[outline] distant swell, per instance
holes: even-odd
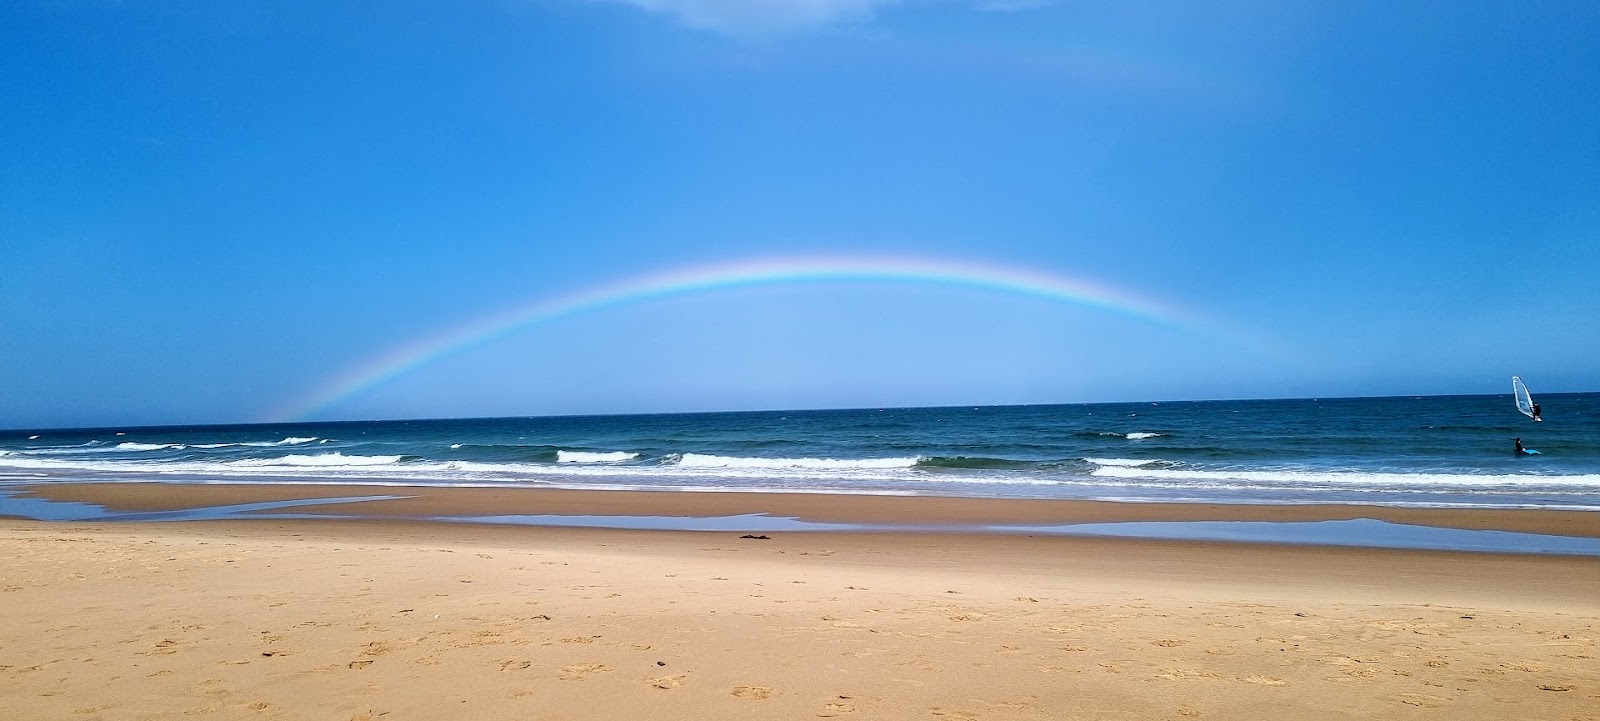
[[[1022,469],[1036,467],[1037,464],[1009,459],[985,457],[967,457],[963,456],[947,457],[934,456],[921,458],[914,466],[918,468],[980,469]]]
[[[314,437],[290,437],[274,442],[247,442],[225,443],[195,444],[195,448],[211,449],[231,447],[273,447],[289,445],[299,445],[319,441],[326,442],[325,440]]]
[[[895,469],[912,467],[922,459],[915,457],[859,459],[735,457],[687,453],[680,456],[676,465],[686,468],[725,468],[780,469],[790,468],[822,470]]]
[[[453,443],[447,447],[455,453],[447,454],[450,459],[488,462],[553,463],[561,461],[561,454],[565,450],[554,446],[543,445]]]

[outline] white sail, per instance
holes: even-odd
[[[1517,376],[1513,376],[1512,383],[1516,406],[1519,411],[1530,418],[1534,417],[1533,410],[1533,404],[1530,393],[1521,379]]]

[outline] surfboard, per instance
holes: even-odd
[[[1533,403],[1529,391],[1519,376],[1513,376],[1512,381],[1513,392],[1517,410],[1527,416],[1536,420],[1541,420],[1534,417],[1533,410]]]

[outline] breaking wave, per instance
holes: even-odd
[[[638,458],[639,453],[621,451],[611,452],[594,452],[559,450],[555,456],[558,463],[613,463],[631,460]]]
[[[297,466],[302,467],[338,467],[387,465],[399,463],[407,457],[400,455],[367,456],[359,455],[347,456],[338,452],[310,455],[297,454],[272,458],[256,459],[244,459],[224,462],[223,465],[245,467]]]
[[[1113,458],[1083,458],[1085,462],[1099,466],[1130,467],[1140,467],[1168,463],[1159,459],[1135,459]]]

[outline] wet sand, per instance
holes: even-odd
[[[54,484],[25,487],[27,495],[52,500],[92,503],[117,511],[162,511],[283,500],[388,495],[407,496],[401,499],[321,506],[297,506],[276,513],[407,518],[517,514],[617,515],[703,517],[762,513],[816,522],[876,524],[1054,524],[1131,521],[1314,521],[1368,518],[1404,524],[1476,530],[1493,530],[1600,538],[1600,512],[1504,509],[1436,509],[1343,505],[1244,505],[1155,503],[776,493],[719,493],[325,485],[104,483],[100,484]]]
[[[139,524],[0,522],[0,718],[169,719],[173,718],[796,719],[1595,719],[1600,708],[1600,560],[1590,558],[979,534],[771,533],[763,541],[738,534],[463,525],[388,519],[385,513],[352,520],[248,520]],[[1080,520],[1099,504],[1028,508],[1019,519],[1012,502],[934,503],[940,499],[734,498],[734,494],[541,493],[537,502],[496,491],[404,489],[418,499],[388,502],[399,516],[492,506],[492,513],[593,513],[605,495],[604,512],[670,516],[675,507],[704,516],[763,511],[823,520]],[[146,510],[262,500],[283,487],[153,486],[94,497],[117,508]],[[1515,530],[1591,527],[1592,522],[1521,513],[1490,514]],[[1153,521],[1184,509],[1133,507],[1095,510]],[[301,487],[290,494],[362,495],[399,489]],[[1248,512],[1343,513],[1338,508],[1277,508]],[[1238,520],[1223,507],[1200,507],[1201,518]],[[1450,523],[1491,523],[1484,517],[1447,513]],[[328,507],[340,514],[380,503]]]

